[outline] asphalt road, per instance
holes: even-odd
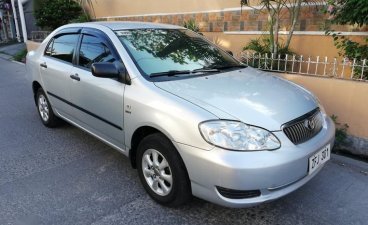
[[[32,98],[31,87],[25,78],[25,66],[0,59],[0,224],[69,224],[213,224],[293,224],[368,224],[368,176],[360,171],[368,171],[368,164],[341,157],[335,156],[313,180],[295,192],[281,199],[252,208],[242,209],[233,209],[225,208],[194,198],[190,204],[176,209],[163,207],[152,201],[145,193],[139,181],[136,170],[132,169],[127,158],[103,143],[78,129],[67,124],[55,129],[48,129],[41,124]]]

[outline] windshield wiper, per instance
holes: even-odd
[[[160,72],[152,73],[148,76],[153,77],[168,76],[172,76],[182,74],[188,74],[192,72],[189,70],[168,70],[170,71]]]
[[[216,68],[199,68],[201,69],[196,69],[191,71],[192,73],[201,72],[206,72],[204,73],[209,72],[207,73],[212,72],[219,72],[220,70]]]
[[[211,69],[216,69],[220,70],[234,68],[247,68],[247,66],[245,65],[227,65],[223,66],[219,66],[209,67]]]
[[[152,73],[151,72],[150,77],[170,76],[172,76],[182,74],[189,74],[202,72],[205,73],[215,72],[219,72],[221,70],[214,68],[199,68],[201,69],[189,70],[171,70],[163,72]]]
[[[148,76],[152,77],[169,76],[173,76],[183,74],[187,74],[198,73],[202,72],[205,73],[218,72],[223,69],[233,68],[236,67],[245,68],[248,66],[242,65],[226,65],[228,66],[211,67],[207,67],[191,70],[172,70],[161,72],[152,73]]]

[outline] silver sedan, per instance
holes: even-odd
[[[192,195],[220,205],[231,207],[246,207],[279,198],[299,188],[315,176],[329,159],[334,140],[334,125],[314,95],[300,86],[275,76],[246,66],[202,36],[182,27],[160,24],[133,22],[94,22],[96,23],[71,24],[58,28],[47,37],[37,50],[29,52],[27,56],[27,71],[33,90],[35,102],[43,124],[48,127],[56,127],[62,119],[76,126],[108,144],[130,158],[132,166],[136,168],[144,188],[153,199],[164,205],[175,206],[188,202]]]

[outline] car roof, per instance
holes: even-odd
[[[113,21],[111,22],[96,22],[86,23],[92,25],[92,24],[101,25],[109,28],[112,30],[117,30],[136,29],[182,29],[184,28],[179,26],[167,24],[154,23],[146,22],[126,21]]]

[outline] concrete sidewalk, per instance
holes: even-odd
[[[1,46],[0,49],[0,58],[6,59],[8,60],[12,59],[14,55],[15,55],[22,50],[26,48],[26,44],[22,42],[23,43],[17,43],[4,46]]]

